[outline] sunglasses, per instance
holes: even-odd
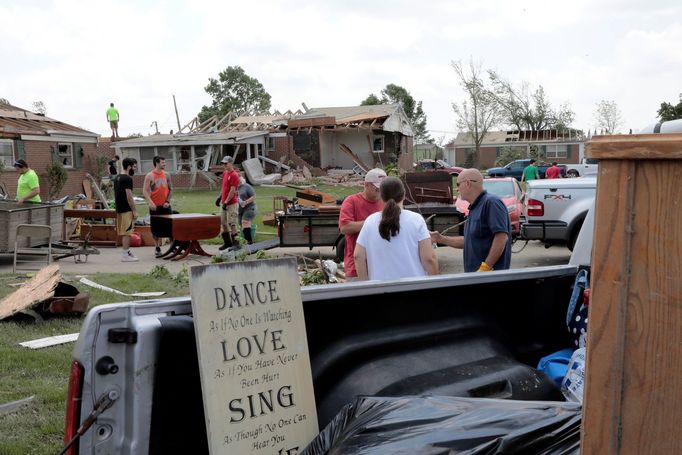
[[[471,182],[474,183],[479,182],[476,180],[465,180],[461,182],[456,182],[456,187],[459,188],[461,183],[462,184],[467,182]]]

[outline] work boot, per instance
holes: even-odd
[[[244,238],[247,242],[247,244],[253,244],[252,234],[251,232],[251,228],[249,227],[250,228],[243,229],[243,234]]]
[[[239,234],[235,233],[231,235],[231,239],[235,250],[241,248],[241,244],[239,240],[238,235]]]
[[[224,241],[223,245],[219,247],[219,250],[224,250],[231,247],[233,244],[232,239],[229,233],[225,232],[221,233],[222,240]]]

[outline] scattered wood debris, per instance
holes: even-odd
[[[143,292],[127,293],[105,286],[92,281],[82,276],[79,281],[80,282],[88,286],[116,294],[129,297],[156,297],[164,295],[166,293],[165,291]]]
[[[74,333],[70,334],[60,335],[37,339],[19,343],[19,345],[32,349],[41,349],[47,347],[63,344],[76,341],[78,339],[79,333]]]
[[[16,401],[0,404],[0,415],[3,415],[11,413],[20,408],[29,404],[34,400],[35,396],[33,395]]]

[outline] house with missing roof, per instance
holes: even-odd
[[[480,148],[480,167],[486,169],[495,166],[495,160],[507,149],[519,150],[525,158],[530,156],[531,147],[536,147],[543,152],[546,162],[556,161],[560,164],[578,163],[584,155],[585,134],[581,131],[572,129],[563,130],[549,129],[537,131],[493,131],[486,134]],[[473,153],[475,148],[472,136],[468,133],[459,133],[454,140],[447,144],[445,148],[445,155],[447,161],[458,166],[464,166],[467,161],[468,155]]]
[[[60,195],[69,195],[83,193],[82,184],[86,172],[90,171],[95,162],[99,135],[83,129],[40,114],[7,104],[0,104],[0,161],[3,165],[0,181],[7,191],[9,198],[13,199],[16,195],[18,175],[13,166],[15,160],[24,159],[40,178],[41,198],[45,201],[48,197],[48,190],[44,176],[47,166],[54,162],[61,162],[67,170],[68,179]]]
[[[213,117],[200,124],[194,120],[192,129],[174,134],[161,134],[115,142],[112,146],[121,158],[134,157],[139,161],[138,171],[141,175],[151,170],[153,156],[165,156],[167,170],[175,187],[213,187],[217,181],[212,169],[226,154],[232,156],[238,166],[244,160],[261,157],[295,167],[307,167],[313,175],[322,175],[330,168],[355,169],[359,172],[380,165],[393,164],[406,170],[411,170],[413,161],[413,132],[410,122],[400,105],[362,106],[314,108],[305,111],[233,117],[228,115],[222,118]]]

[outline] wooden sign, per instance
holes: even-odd
[[[191,267],[190,286],[210,454],[264,454],[293,455],[301,451],[319,433],[305,326],[295,259],[281,259]]]

